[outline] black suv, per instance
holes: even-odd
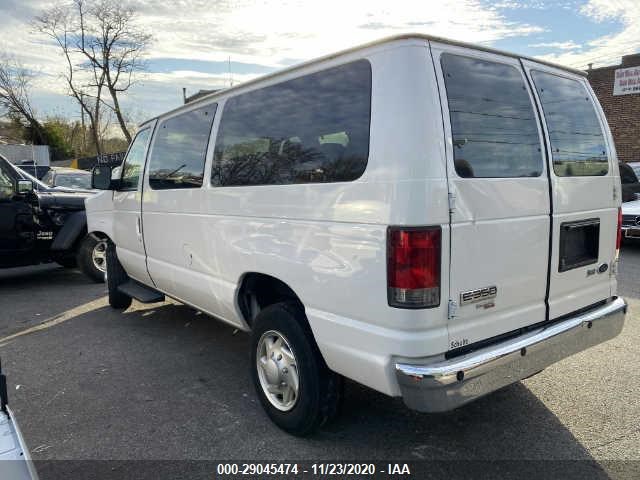
[[[68,268],[78,266],[87,275],[96,282],[104,281],[106,241],[93,235],[87,235],[84,201],[91,193],[49,187],[10,164],[4,157],[0,156],[0,268],[5,268],[32,265],[52,261]]]

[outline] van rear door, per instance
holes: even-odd
[[[618,213],[621,195],[617,162],[612,139],[603,113],[585,77],[525,60],[524,66],[533,86],[535,95],[539,104],[548,143],[551,165],[549,174],[552,190],[552,226],[549,293],[549,318],[554,319],[609,298],[615,293],[614,264],[615,260]]]
[[[447,168],[451,215],[449,348],[453,349],[537,323],[545,320],[550,227],[550,209],[549,186],[541,126],[531,91],[519,59],[435,42],[430,44],[441,97],[447,153]]]

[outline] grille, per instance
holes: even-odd
[[[640,225],[640,216],[632,215],[623,215],[622,220],[622,225],[625,226],[636,226]]]

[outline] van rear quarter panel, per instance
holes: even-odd
[[[175,196],[185,192],[144,192],[144,230],[151,275],[167,277],[167,285],[178,298],[235,325],[246,328],[236,302],[238,285],[246,272],[259,272],[274,276],[288,284],[302,300],[316,340],[329,366],[343,375],[389,394],[398,393],[390,356],[424,357],[445,352],[448,340],[447,324],[448,274],[448,206],[441,111],[427,41],[403,40],[348,54],[278,78],[284,80],[362,58],[369,59],[372,71],[372,92],[369,160],[364,174],[354,182],[240,187],[205,187],[174,212],[181,212],[169,223],[149,220],[156,215],[167,217],[167,207],[181,202]],[[441,306],[426,310],[405,310],[388,307],[386,287],[386,232],[389,225],[443,225]],[[217,98],[218,110],[212,133],[214,139],[224,111],[224,98]],[[210,177],[214,140],[209,145],[205,178]],[[184,229],[191,229],[187,256],[184,250]],[[179,284],[196,288],[180,289]],[[259,86],[275,83],[272,79]]]

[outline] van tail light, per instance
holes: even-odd
[[[622,211],[620,206],[618,209],[617,234],[616,241],[616,257],[619,250],[621,246],[622,234]]]
[[[388,304],[393,307],[406,308],[424,308],[435,307],[440,304],[440,275],[441,253],[441,227],[389,227],[387,234],[387,282]]]

